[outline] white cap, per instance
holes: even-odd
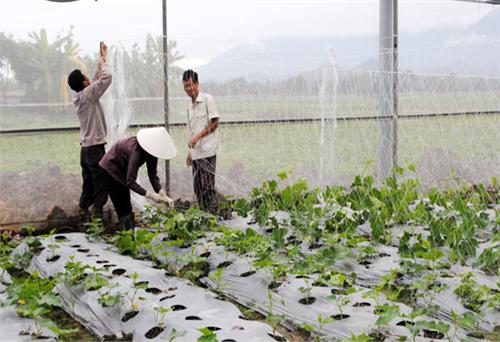
[[[148,128],[140,129],[137,134],[137,139],[140,146],[147,152],[155,157],[168,160],[176,156],[177,152],[175,145],[171,137],[167,131],[165,127],[155,127],[153,128]]]

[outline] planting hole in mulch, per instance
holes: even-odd
[[[112,264],[105,264],[107,265],[103,265],[103,268],[107,269],[112,267],[116,267],[118,265]]]
[[[201,254],[200,253],[200,257],[206,258],[210,257],[211,253],[212,252],[206,252]]]
[[[196,320],[201,321],[202,319],[200,317],[196,316],[187,316],[186,315],[185,320]]]
[[[138,311],[132,311],[128,312],[123,316],[121,320],[122,322],[126,322],[131,319],[135,317],[140,312]]]
[[[284,337],[277,335],[269,333],[268,332],[268,336],[269,336],[275,340],[279,342],[286,342],[286,339]]]
[[[110,262],[106,260],[105,260],[97,260],[96,263],[99,264],[105,264]]]
[[[208,326],[210,327],[206,327],[207,329],[213,332],[221,330],[221,328],[213,326]]]
[[[317,249],[323,246],[323,244],[321,243],[314,242],[316,243],[313,243],[309,245],[309,249]]]
[[[90,292],[100,290],[98,289],[102,288],[102,286],[97,286],[93,287],[86,289]]]
[[[122,268],[116,268],[118,269],[114,269],[112,272],[113,275],[118,276],[122,275],[122,274],[126,273],[126,270]]]
[[[76,245],[72,245],[69,247],[74,248],[79,248],[82,246],[78,244],[74,244]]]
[[[49,262],[53,262],[57,261],[60,257],[60,255],[56,255],[52,257],[47,259],[46,261]]]
[[[162,291],[162,290],[158,288],[147,288],[145,291],[148,293],[153,293],[151,294],[157,295],[163,292]]]
[[[55,238],[55,240],[60,241],[64,241],[68,239],[63,235],[56,235]]]
[[[373,264],[372,263],[372,262],[368,260],[364,260],[364,261],[359,262],[359,264],[365,266],[367,268],[369,268],[369,265]]]
[[[306,297],[299,300],[299,302],[300,304],[307,305],[313,304],[316,300],[316,298],[314,297]]]
[[[164,331],[164,329],[163,327],[155,326],[146,332],[145,337],[149,339],[152,339],[156,337]]]
[[[403,320],[399,322],[395,325],[400,326],[404,326],[402,327],[410,326],[414,326],[415,323],[407,320]]]
[[[176,297],[175,296],[175,294],[171,294],[173,295],[169,295],[161,298],[160,301],[162,301]]]
[[[282,282],[279,282],[273,281],[268,285],[268,289],[272,290],[275,289],[276,289],[282,285]]]
[[[42,340],[51,339],[51,337],[47,336],[40,335],[38,336],[32,335],[32,338],[36,340]]]
[[[298,279],[310,279],[310,277],[305,275],[299,275],[294,278]]]
[[[367,302],[359,302],[352,305],[355,307],[366,307],[371,306],[371,304]]]
[[[95,254],[89,254],[85,256],[89,257],[99,257],[99,255]]]
[[[250,271],[240,274],[241,277],[247,277],[252,275],[256,273],[255,269],[254,271],[253,269],[252,271]]]
[[[234,262],[229,261],[225,261],[223,262],[218,264],[216,268],[225,268],[231,265]]]
[[[312,284],[312,285],[316,287],[328,287],[328,285],[322,282],[318,281],[317,281]]]
[[[379,254],[380,259],[381,258],[385,257],[389,257],[392,255],[382,252],[380,253]]]
[[[170,291],[174,291],[177,290],[177,287],[171,287],[166,290]]]
[[[136,283],[136,287],[137,285],[138,287],[146,285],[146,287],[149,283],[149,281],[140,281]]]
[[[350,315],[344,314],[338,314],[330,316],[335,320],[341,320],[346,319],[350,317]]]
[[[347,291],[344,289],[333,288],[332,290],[331,288],[331,293],[337,295],[347,295]]]
[[[174,311],[179,311],[187,309],[185,306],[181,305],[175,305],[171,306],[171,309]]]
[[[85,248],[83,249],[81,248],[76,250],[79,252],[84,253],[88,253],[89,251],[90,250]]]
[[[444,338],[444,334],[440,332],[429,330],[423,329],[423,333],[424,337],[434,339],[442,339]]]

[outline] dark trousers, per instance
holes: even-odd
[[[114,207],[117,214],[118,218],[120,218],[129,214],[132,212],[131,198],[130,189],[126,186],[119,182],[109,174],[103,170],[105,184]]]
[[[216,160],[216,156],[200,159],[192,160],[193,185],[198,204],[202,209],[214,213],[217,205],[216,200],[215,182]]]
[[[104,183],[102,170],[98,164],[102,157],[104,156],[105,152],[104,144],[100,144],[81,148],[80,159],[80,163],[82,170],[83,185],[79,205],[81,209],[87,209],[93,205],[94,209],[102,210],[102,208],[107,201],[108,195]]]

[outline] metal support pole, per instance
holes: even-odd
[[[167,0],[162,0],[162,10],[163,44],[163,63],[164,85],[164,123],[165,127],[169,132],[169,112],[168,89],[168,50],[167,27]],[[171,192],[170,183],[170,167],[169,160],[165,160],[165,191],[169,197]]]
[[[398,63],[398,45],[399,41],[398,36],[398,0],[393,0],[393,56],[393,68],[392,72],[393,78],[393,110],[392,114],[393,122],[393,143],[392,147],[393,159],[392,165],[393,171],[398,165],[398,119],[399,115],[398,104],[399,104],[398,97],[399,75],[398,70],[399,70]]]
[[[392,168],[397,162],[397,142],[396,138],[397,118],[397,84],[397,48],[397,40],[394,38],[397,31],[397,0],[380,0],[379,45],[380,88],[379,89],[379,116],[382,117],[379,128],[380,132],[380,139],[378,155],[378,181],[381,182],[390,175]]]

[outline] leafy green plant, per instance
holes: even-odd
[[[151,243],[153,239],[158,233],[154,233],[145,229],[139,229],[135,230],[124,230],[119,232],[113,236],[111,240],[116,246],[121,254],[129,255],[135,258],[138,258],[142,256],[142,252],[145,250],[151,249],[152,246]]]
[[[500,245],[495,245],[497,246],[487,248],[483,251],[474,264],[474,266],[479,268],[488,274],[493,275],[498,275],[500,268]]]
[[[56,324],[49,319],[48,315],[53,308],[60,306],[60,300],[57,294],[53,291],[58,279],[42,279],[36,271],[33,274],[23,279],[13,279],[13,283],[7,287],[8,299],[1,305],[16,305],[16,310],[19,315],[23,317],[27,317],[33,319],[34,325],[27,333],[34,335],[36,337],[42,336],[42,328],[45,327],[61,335],[72,333],[74,330],[67,330],[58,328]]]
[[[148,286],[148,284],[143,282],[139,282],[138,279],[138,273],[134,272],[131,277],[132,277],[132,281],[131,288],[126,294],[126,296],[129,300],[133,311],[137,311],[139,309],[139,305],[137,301],[135,300],[143,300],[144,298],[136,295],[140,289],[146,289]]]
[[[273,330],[273,334],[275,334],[277,328],[285,318],[285,316],[283,315],[278,315],[274,313],[274,302],[273,293],[272,291],[268,291],[268,292],[267,315],[265,319],[266,322],[270,324]],[[284,305],[284,301],[280,304]]]
[[[198,331],[200,331],[202,335],[197,340],[197,342],[217,342],[217,336],[214,331],[211,330],[206,327],[202,328],[199,328]]]
[[[465,308],[469,309],[480,314],[482,306],[490,299],[490,289],[486,286],[477,284],[471,271],[462,275],[461,279],[461,283],[455,288],[454,292],[460,299]]]
[[[49,245],[48,243],[47,248],[51,251],[51,255],[49,259],[47,260],[53,260],[55,257],[55,253],[56,249],[60,248],[60,247],[55,238],[54,234],[56,230],[57,229],[52,229],[48,235],[48,239],[50,240]]]
[[[214,271],[209,274],[209,279],[215,281],[216,283],[216,289],[214,290],[218,293],[221,293],[223,276],[225,269],[226,268],[220,267]]]
[[[157,326],[163,327],[165,324],[166,315],[171,309],[167,307],[159,306],[155,307],[154,308],[154,314]]]
[[[88,235],[85,236],[89,236],[94,239],[95,239],[102,236],[103,235],[105,230],[102,219],[101,218],[93,217],[91,221],[85,224],[85,231]]]
[[[377,321],[375,323],[376,326],[382,326],[386,325],[392,321],[395,318],[400,316],[400,309],[398,305],[392,305],[388,303],[384,303],[386,304],[376,306],[375,311],[378,317]]]

